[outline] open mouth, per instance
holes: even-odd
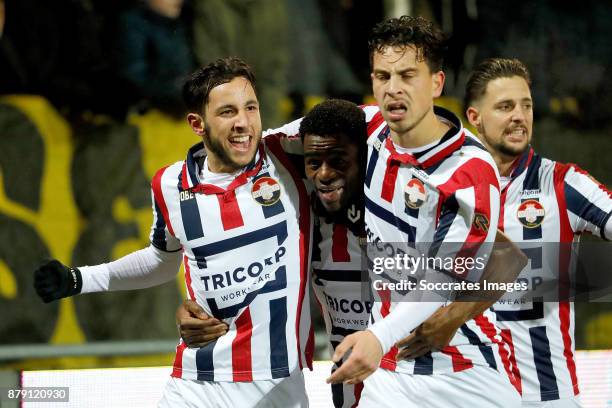
[[[521,126],[511,129],[510,129],[504,132],[506,136],[507,136],[509,141],[514,142],[519,142],[524,140],[527,136],[527,129]]]
[[[243,152],[247,152],[250,149],[252,137],[248,135],[239,135],[241,136],[236,136],[229,138],[229,141],[232,147],[239,151]]]
[[[317,194],[319,198],[323,203],[327,202],[329,203],[339,201],[342,196],[344,190],[344,186],[339,186],[335,187],[325,187],[317,188]]]
[[[386,108],[387,111],[390,115],[390,119],[393,120],[399,120],[403,118],[407,111],[407,107],[405,103],[398,101],[395,102],[387,103]]]

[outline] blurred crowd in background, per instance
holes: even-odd
[[[612,63],[612,27],[608,22],[612,14],[612,3],[585,0],[577,4],[550,0],[509,2],[489,0],[251,0],[0,0],[0,94],[33,94],[46,96],[66,117],[77,118],[84,112],[103,114],[122,120],[128,112],[145,112],[153,107],[177,118],[185,113],[179,92],[183,78],[196,67],[223,56],[238,55],[251,64],[257,75],[264,127],[273,127],[298,116],[325,97],[342,97],[360,103],[370,94],[367,37],[372,26],[385,17],[403,14],[422,15],[435,21],[451,36],[446,67],[447,76],[446,95],[461,100],[465,78],[474,63],[488,56],[516,56],[527,63],[533,75],[536,112],[540,115],[557,115],[578,126],[595,127],[605,124],[612,111],[612,82],[608,80]]]

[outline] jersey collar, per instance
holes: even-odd
[[[414,154],[404,153],[398,153],[389,135],[390,131],[388,126],[384,129],[386,139],[384,145],[390,153],[390,160],[404,164],[410,164],[424,169],[435,165],[451,155],[455,151],[459,149],[463,144],[466,136],[461,122],[459,118],[451,112],[438,106],[434,106],[434,113],[442,119],[451,124],[451,128],[447,131],[437,144],[426,150]]]
[[[260,145],[252,161],[235,178],[226,189],[210,184],[200,183],[199,176],[201,168],[204,162],[203,158],[205,157],[206,153],[203,142],[200,142],[189,149],[186,161],[185,160],[181,174],[181,188],[184,190],[190,190],[193,192],[207,194],[222,194],[234,190],[247,182],[249,178],[255,176],[261,169],[266,156],[262,144]]]
[[[510,179],[513,180],[522,174],[528,167],[532,161],[535,154],[534,150],[530,145],[529,148],[518,157],[515,159],[510,168]]]

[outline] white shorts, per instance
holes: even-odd
[[[395,372],[379,368],[365,380],[359,407],[364,408],[375,407],[432,408],[464,407],[469,408],[492,407],[521,407],[521,399],[515,388],[511,385],[506,376],[488,367],[475,366],[469,369],[455,373],[428,375],[413,375]]]
[[[575,395],[574,397],[555,400],[549,401],[523,401],[522,406],[524,408],[578,408],[582,407],[580,397]]]
[[[246,407],[261,408],[265,407],[292,408],[308,408],[308,401],[305,388],[304,377],[301,370],[297,369],[288,377],[280,379],[255,381],[251,382],[220,382],[189,380],[171,377],[165,388],[163,396],[159,403],[157,408],[175,408],[179,407],[202,408],[226,408]]]

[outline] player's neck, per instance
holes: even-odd
[[[441,139],[450,128],[448,124],[439,120],[432,110],[427,113],[419,123],[411,129],[402,133],[397,133],[392,130],[390,132],[393,142],[402,147],[407,148],[416,148],[425,146],[437,140]]]
[[[242,170],[245,167],[237,168],[231,164],[226,163],[210,154],[209,154],[205,162],[207,169],[210,173],[219,174],[234,174]]]
[[[514,161],[521,156],[511,156],[502,154],[497,152],[492,152],[492,156],[498,168],[500,175],[506,177],[510,176]]]

